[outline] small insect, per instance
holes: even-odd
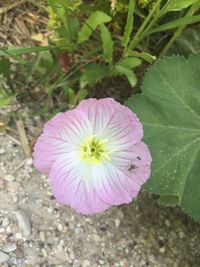
[[[131,164],[128,169],[129,172],[130,170],[130,172],[135,169],[136,169],[136,166],[135,165],[131,163]]]

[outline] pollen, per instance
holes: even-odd
[[[85,161],[90,164],[98,164],[102,162],[104,160],[109,160],[110,162],[110,154],[107,148],[106,144],[108,140],[106,139],[100,139],[94,135],[84,140],[83,144],[81,146],[81,158],[84,162]]]

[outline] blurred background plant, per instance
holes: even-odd
[[[46,33],[35,34],[34,38],[38,42],[37,46],[19,48],[7,45],[0,49],[0,70],[1,76],[0,107],[7,105],[16,101],[20,103],[28,103],[33,106],[40,105],[41,115],[49,116],[61,110],[75,106],[81,100],[90,96],[100,97],[111,96],[122,102],[131,94],[139,92],[139,86],[146,69],[156,58],[167,54],[170,50],[187,25],[195,24],[200,21],[199,9],[200,5],[200,0],[182,0],[178,1],[170,0],[119,0],[115,1],[103,0],[94,1],[90,0],[48,0],[37,4],[47,16]],[[9,5],[2,8],[1,14],[9,10]],[[27,3],[32,4],[31,0],[26,0]]]

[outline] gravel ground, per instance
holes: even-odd
[[[172,209],[160,207],[152,196],[141,194],[137,200],[130,204],[112,208],[102,214],[90,217],[77,214],[68,207],[59,205],[53,197],[49,187],[47,177],[35,171],[32,165],[32,158],[25,158],[21,145],[13,139],[6,133],[0,133],[0,140],[0,256],[0,266],[4,267],[11,266],[48,266],[98,267],[102,266],[109,267],[141,267],[145,266],[160,267],[170,266],[185,267],[189,266],[194,267],[200,267],[200,230],[199,225],[191,221],[178,209]]]

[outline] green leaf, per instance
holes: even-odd
[[[134,87],[136,85],[137,81],[136,75],[135,75],[133,71],[128,68],[124,67],[120,65],[115,65],[114,70],[114,75],[125,75],[127,78],[131,86]]]
[[[179,27],[180,27],[195,23],[200,22],[200,15],[195,15],[197,16],[185,17],[181,18],[170,22],[162,25],[150,31],[147,35],[157,32],[159,32],[172,29]]]
[[[85,88],[88,85],[93,85],[95,84],[105,77],[109,75],[109,70],[108,66],[103,65],[99,65],[92,63],[93,64],[88,64],[85,69],[85,71],[81,77],[80,80],[80,87],[81,89]]]
[[[19,48],[11,47],[13,48],[4,49],[0,49],[0,56],[17,56],[29,53],[33,53],[33,52],[37,53],[42,51],[46,51],[54,48],[54,49],[57,47],[53,46],[39,46],[35,47]]]
[[[123,58],[116,64],[126,68],[131,69],[138,67],[140,64],[141,66],[142,61],[139,59],[135,57],[125,57],[127,58]]]
[[[129,42],[131,33],[132,33],[133,28],[134,14],[135,4],[135,0],[129,0],[128,14],[127,19],[127,20],[124,33],[123,40],[122,42],[124,47],[126,48]]]
[[[200,220],[200,160],[200,86],[200,54],[192,55],[187,59],[178,56],[164,59],[152,66],[145,77],[141,95],[133,96],[128,102],[128,106],[136,113],[143,124],[145,136],[144,140],[148,145],[152,155],[153,160],[152,165],[152,173],[151,177],[144,187],[147,191],[163,195],[170,195],[177,196],[181,207],[194,219]]]
[[[103,24],[100,26],[101,30],[101,37],[103,44],[103,55],[105,62],[107,62],[111,64],[112,63],[113,55],[113,42],[110,32],[107,27]]]
[[[146,61],[151,64],[156,60],[156,56],[154,56],[146,52],[142,52],[140,53],[136,51],[128,51],[128,56],[137,57],[142,59]]]
[[[199,1],[200,0],[169,0],[169,2],[170,2],[166,11],[166,12],[173,11],[179,11],[190,6],[195,3]]]
[[[79,33],[78,42],[81,43],[87,40],[88,40],[92,33],[97,27],[98,26],[104,23],[111,21],[111,17],[104,13],[105,12],[100,11],[96,11],[95,13],[94,11],[86,21],[83,26],[80,32]]]

